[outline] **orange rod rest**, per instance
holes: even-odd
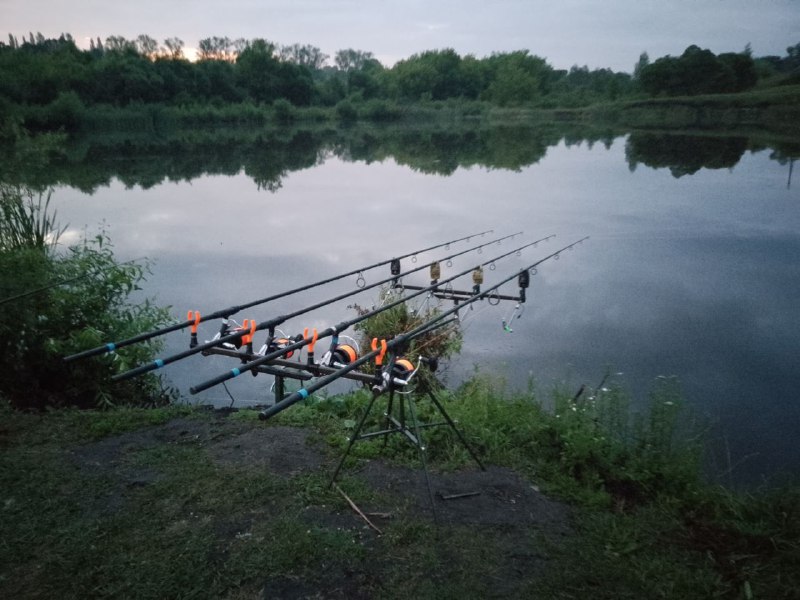
[[[201,319],[201,315],[199,311],[195,311],[189,310],[187,314],[187,320],[193,322],[191,326],[191,334],[197,334],[198,325]]]
[[[387,343],[385,339],[380,340],[381,350],[379,354],[375,358],[376,365],[382,365],[382,362],[387,350]],[[371,349],[376,352],[378,348],[378,339],[373,337],[371,344]]]

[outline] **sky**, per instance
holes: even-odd
[[[161,42],[168,37],[179,37],[187,48],[196,47],[199,40],[211,36],[252,39],[263,38],[283,46],[296,43],[314,45],[332,57],[339,49],[352,48],[373,53],[386,66],[425,50],[452,48],[462,55],[470,54],[480,58],[494,53],[525,49],[546,59],[554,68],[569,68],[574,65],[631,72],[641,52],[647,52],[651,60],[665,55],[679,55],[692,43],[717,53],[743,50],[749,42],[755,56],[785,55],[787,47],[800,42],[800,0],[361,0],[136,0],[0,0],[0,37],[12,33],[19,38],[39,31],[47,38],[69,32],[80,46],[88,47],[88,39],[116,35],[131,39],[145,33]]]

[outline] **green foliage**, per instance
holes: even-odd
[[[337,103],[335,109],[337,118],[345,123],[355,121],[358,117],[358,111],[351,101],[347,99],[343,99]]]
[[[273,101],[274,119],[281,124],[291,124],[296,118],[296,111],[293,105],[288,101],[282,98]]]
[[[157,378],[150,377],[112,386],[111,376],[152,358],[158,346],[151,343],[133,347],[114,356],[68,364],[62,361],[63,356],[160,326],[168,320],[168,312],[145,301],[135,304],[128,303],[127,296],[137,290],[146,273],[146,265],[135,263],[120,264],[115,260],[109,239],[103,233],[68,248],[66,254],[58,254],[54,248],[60,232],[55,223],[55,215],[48,211],[49,193],[36,196],[33,191],[4,185],[0,191],[0,297],[5,302],[0,318],[0,391],[18,408],[42,408],[53,405],[75,405],[81,407],[105,407],[117,404],[162,403],[170,399]]]
[[[380,99],[372,99],[365,102],[359,111],[359,115],[367,120],[381,122],[386,122],[395,121],[401,118],[402,112],[400,108],[396,105]]]
[[[583,389],[579,395],[572,396],[556,391],[553,410],[546,410],[532,393],[507,396],[502,392],[502,383],[483,376],[468,381],[451,395],[445,395],[446,406],[490,462],[521,468],[545,480],[552,489],[591,505],[613,506],[626,509],[648,503],[662,497],[679,497],[695,488],[699,480],[699,447],[685,425],[685,412],[674,380],[658,380],[651,393],[649,409],[641,414],[631,413],[630,401],[621,388],[610,386],[595,390]],[[468,458],[456,448],[456,455],[462,460]],[[428,445],[434,451],[437,443],[432,440]],[[444,429],[436,432],[450,439]]]
[[[423,310],[412,310],[407,302],[402,302],[366,319],[355,325],[355,329],[358,334],[358,344],[363,349],[370,348],[373,340],[389,340],[399,335],[415,329],[435,318],[439,313],[438,309],[425,303]],[[402,355],[416,365],[418,357],[422,356],[429,359],[446,360],[461,350],[462,334],[459,328],[451,323],[432,330],[413,339],[405,349],[401,349]],[[433,372],[424,367],[420,367],[416,375],[416,387],[421,391],[441,387]],[[381,306],[395,302],[402,297],[400,292],[391,288],[381,290]],[[355,304],[350,306],[360,315],[368,314],[372,309]]]
[[[546,60],[523,50],[480,58],[459,55],[452,49],[426,51],[397,62],[391,69],[385,68],[371,53],[349,49],[337,51],[334,66],[325,66],[327,57],[313,46],[297,44],[280,48],[265,39],[247,40],[213,36],[200,41],[201,60],[191,63],[182,57],[183,41],[170,37],[162,45],[143,33],[135,41],[112,35],[104,44],[98,39],[87,52],[78,49],[69,35],[50,40],[41,36],[0,46],[0,100],[13,107],[22,107],[28,127],[38,130],[76,130],[98,104],[125,107],[133,103],[178,105],[197,104],[217,106],[245,101],[269,104],[281,98],[295,106],[321,105],[331,107],[348,97],[387,102],[407,102],[424,105],[431,102],[482,99],[496,106],[579,107],[633,97],[640,93],[678,95],[744,91],[754,86],[760,77],[791,83],[798,73],[796,45],[787,49],[787,57],[752,57],[750,52],[715,54],[692,45],[678,58],[666,56],[653,62],[643,53],[632,74],[574,66],[569,71],[553,69]],[[363,114],[367,120],[389,120],[397,118],[391,104],[374,104]]]
[[[33,106],[25,110],[25,122],[28,128],[34,131],[42,131],[64,129],[71,132],[76,131],[83,119],[85,108],[77,93],[71,91],[67,92],[61,92],[53,102],[44,106]]]
[[[0,183],[0,252],[33,251],[45,254],[53,249],[64,230],[57,227],[55,211],[49,211],[51,193],[37,193],[33,190]]]
[[[754,59],[746,54],[727,53],[716,56],[713,52],[692,45],[678,58],[668,56],[660,58],[651,64],[642,67],[638,75],[638,81],[644,91],[651,95],[662,94],[672,96],[740,92],[753,87],[758,79]]]

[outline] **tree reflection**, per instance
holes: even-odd
[[[264,191],[278,191],[286,174],[315,166],[333,156],[345,161],[370,163],[390,159],[421,173],[448,176],[460,168],[480,167],[485,169],[517,171],[542,161],[549,148],[562,143],[569,146],[585,143],[590,147],[599,142],[607,148],[626,132],[618,129],[567,123],[547,122],[537,124],[488,126],[459,123],[413,127],[395,125],[379,126],[276,128],[253,131],[234,128],[169,132],[159,134],[93,136],[71,141],[59,152],[50,153],[46,161],[26,162],[11,150],[0,148],[0,181],[43,187],[65,185],[91,193],[117,179],[128,187],[149,188],[167,181],[189,181],[204,175],[234,175],[244,172]],[[765,144],[742,136],[713,136],[636,132],[628,135],[625,152],[627,162],[632,172],[640,162],[652,168],[668,167],[675,178],[693,174],[702,168],[718,169],[734,167],[746,150],[771,149],[770,159],[789,165],[800,153],[800,144],[783,142]]]
[[[639,163],[654,168],[668,167],[674,177],[679,178],[685,175],[691,175],[703,168],[711,169],[732,168],[737,164],[749,146],[748,138],[735,136],[718,137],[676,134],[644,133],[630,133],[625,148],[626,159],[630,170],[634,171]]]

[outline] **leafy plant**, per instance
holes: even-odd
[[[168,312],[151,304],[148,300],[134,305],[127,300],[144,279],[148,268],[146,263],[120,263],[115,259],[110,239],[103,232],[68,248],[65,253],[56,252],[56,243],[61,232],[54,213],[49,208],[50,194],[17,187],[3,186],[0,190],[0,297],[4,308],[0,316],[0,391],[18,408],[41,408],[52,405],[107,406],[119,404],[166,403],[172,395],[155,376],[112,385],[111,376],[134,365],[151,360],[159,347],[155,342],[128,347],[113,356],[65,364],[63,356],[116,339],[121,339],[166,323],[169,317]]]
[[[361,348],[370,348],[373,339],[388,340],[414,329],[433,319],[438,313],[437,309],[426,304],[422,310],[415,310],[409,307],[408,303],[400,303],[363,321],[355,326]],[[460,351],[462,339],[461,330],[451,324],[433,329],[413,339],[407,348],[402,349],[403,356],[415,363],[420,356],[438,361],[447,359]],[[432,369],[420,368],[415,375],[417,388],[421,391],[441,387]],[[401,297],[397,290],[383,288],[380,294],[382,304],[390,304]],[[372,309],[356,304],[349,306],[361,315],[368,314]]]

